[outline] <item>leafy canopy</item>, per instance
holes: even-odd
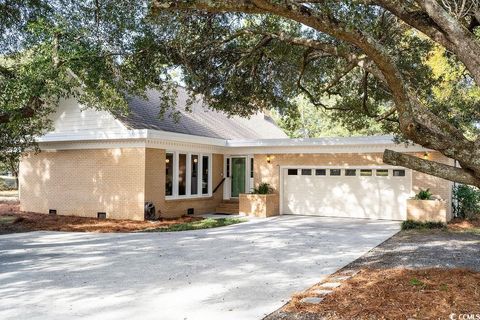
[[[148,87],[163,92],[162,109],[171,106],[175,97],[175,80],[183,84],[194,93],[202,94],[210,107],[232,114],[247,116],[263,109],[274,109],[281,119],[288,122],[293,131],[297,131],[299,115],[303,112],[307,117],[301,125],[314,136],[319,123],[314,121],[320,112],[328,112],[328,119],[334,124],[340,123],[350,131],[365,133],[391,132],[400,134],[398,114],[389,112],[394,105],[392,93],[379,76],[378,70],[360,49],[294,20],[272,14],[249,14],[237,12],[222,12],[154,10],[152,19],[149,1],[119,0],[96,0],[84,1],[62,0],[13,0],[0,3],[0,151],[15,154],[32,144],[33,137],[49,128],[48,116],[54,111],[59,99],[73,96],[89,107],[126,113],[126,101],[130,95],[142,96]],[[378,40],[385,54],[392,58],[409,88],[413,88],[415,97],[441,118],[459,127],[473,139],[478,136],[480,91],[466,69],[455,57],[381,6],[365,5],[358,1],[340,1],[326,0],[308,4],[330,21],[340,21],[346,30],[358,29]],[[316,47],[307,41],[315,41]]]
[[[174,85],[170,83],[170,51],[165,45],[171,33],[147,22],[148,5],[146,1],[116,0],[75,1],[71,0],[14,0],[0,3],[0,107],[0,154],[4,157],[13,157],[34,144],[34,137],[49,129],[49,115],[54,112],[59,99],[73,97],[88,107],[110,110],[119,113],[126,112],[126,98],[131,95],[143,96],[147,88],[154,88],[164,93],[161,106],[171,105]]]

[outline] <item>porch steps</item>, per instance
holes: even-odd
[[[238,214],[239,212],[239,204],[238,200],[223,200],[216,208],[215,212],[217,213],[232,214]]]

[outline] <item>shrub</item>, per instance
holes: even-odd
[[[4,180],[0,178],[0,191],[6,191],[15,190],[15,187],[9,184]]]
[[[415,199],[418,200],[432,200],[432,194],[429,189],[422,189],[415,195]]]
[[[402,222],[401,230],[422,229],[442,229],[447,228],[445,224],[441,222],[430,221],[422,222],[411,220],[407,220]]]
[[[477,188],[466,185],[457,185],[453,190],[453,207],[454,213],[456,217],[473,219],[480,211],[480,192]]]
[[[269,185],[271,184],[267,183],[263,182],[264,183],[260,183],[257,188],[254,188],[252,192],[254,194],[269,194],[273,193],[273,188]]]

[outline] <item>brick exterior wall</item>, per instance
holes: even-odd
[[[216,208],[223,198],[223,188],[221,187],[210,197],[206,197],[186,199],[165,200],[165,165],[166,155],[165,150],[155,149],[146,149],[145,200],[154,203],[159,216],[164,217],[177,217],[186,214],[188,208],[195,208],[195,214],[201,214],[214,212]],[[212,154],[212,191],[216,187],[223,177],[223,155],[219,154]]]
[[[21,210],[43,213],[48,213],[49,209],[55,209],[59,215],[75,215],[89,217],[96,217],[98,212],[107,212],[107,218],[143,220],[144,206],[145,172],[145,148],[125,148],[123,149],[67,150],[52,152],[43,152],[36,154],[29,154],[22,159],[20,166],[20,196]]]
[[[21,209],[25,211],[48,213],[48,209],[56,209],[58,214],[96,217],[98,212],[107,212],[107,218],[143,220],[144,201],[154,202],[158,214],[163,217],[176,217],[186,214],[188,208],[195,208],[195,214],[212,213],[223,199],[223,186],[212,197],[187,199],[165,200],[165,150],[144,148],[123,148],[121,149],[69,150],[53,152],[43,152],[36,154],[30,154],[23,158],[20,165],[20,193]],[[279,166],[292,165],[333,166],[345,166],[378,165],[382,164],[382,153],[365,154],[353,153],[349,154],[270,154],[271,163],[266,163],[266,155],[254,155],[254,180],[256,186],[260,182],[269,182],[278,194],[280,177]],[[447,201],[447,211],[451,213],[451,182],[414,171],[412,175],[412,191],[416,193],[421,189],[430,188],[432,193]],[[212,158],[212,191],[223,178],[223,167],[224,155],[214,154]],[[433,151],[430,155],[431,160],[444,162],[452,165],[452,161]],[[418,153],[417,156],[423,156],[423,153]]]
[[[354,166],[383,165],[382,161],[383,153],[373,153],[369,154],[353,153],[340,153],[336,154],[270,154],[270,163],[267,163],[267,155],[255,155],[254,160],[254,182],[256,187],[261,182],[267,182],[274,188],[276,193],[279,193],[280,173],[280,166],[294,165],[305,166]],[[412,190],[415,194],[421,189],[429,188],[433,194],[447,201],[447,209],[449,214],[451,210],[452,182],[415,171],[412,171]],[[447,158],[437,152],[429,152],[429,160],[441,162],[453,165],[453,160]],[[419,157],[423,157],[424,153],[412,153]]]
[[[20,192],[21,210],[42,213],[48,213],[49,209],[55,209],[59,215],[72,215],[90,217],[96,217],[98,212],[106,212],[108,218],[121,219],[144,220],[144,204],[146,200],[154,203],[158,214],[164,217],[176,217],[186,214],[188,208],[195,208],[195,214],[214,212],[216,207],[223,199],[223,189],[219,188],[212,197],[189,199],[165,200],[165,150],[160,149],[128,148],[121,149],[67,150],[30,154],[22,159],[20,167]],[[215,154],[212,157],[212,191],[223,178],[223,155]]]

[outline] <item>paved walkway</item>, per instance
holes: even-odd
[[[290,216],[275,217],[216,229],[169,233],[100,234],[84,233],[36,232],[0,236],[0,319],[136,319],[259,319],[283,305],[294,292],[305,289],[362,255],[400,230],[397,222]]]

